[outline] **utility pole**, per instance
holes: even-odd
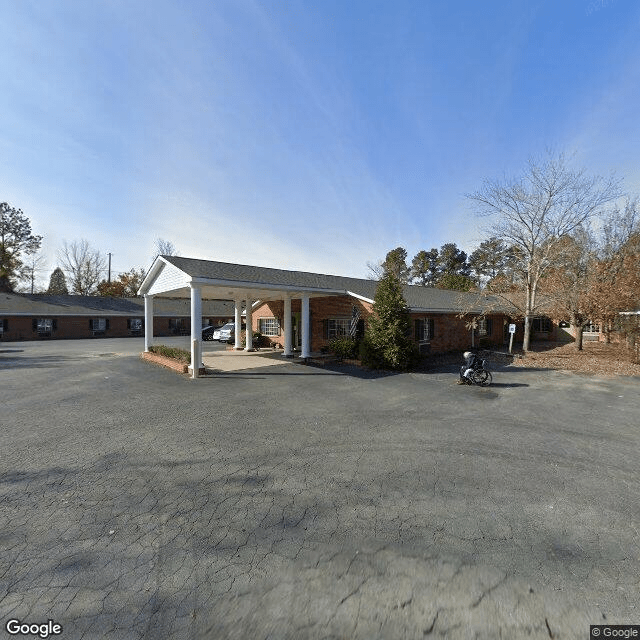
[[[111,281],[111,260],[112,254],[110,251],[108,254],[108,282],[110,285]]]

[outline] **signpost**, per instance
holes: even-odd
[[[509,353],[513,352],[512,351],[512,347],[513,343],[514,335],[516,331],[516,325],[512,323],[513,324],[509,324],[508,328],[510,336],[509,345]]]

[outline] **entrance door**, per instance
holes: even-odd
[[[302,333],[301,330],[301,312],[293,312],[292,315],[292,348],[295,350],[300,350],[301,348]]]

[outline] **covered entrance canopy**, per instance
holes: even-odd
[[[348,288],[349,278],[203,260],[172,256],[158,256],[141,285],[139,292],[145,298],[145,351],[153,344],[153,297],[191,298],[191,365],[202,362],[201,348],[202,318],[201,304],[203,299],[233,300],[235,304],[235,325],[240,328],[242,308],[246,308],[246,351],[253,351],[252,308],[257,301],[284,300],[284,357],[292,357],[291,299],[301,299],[301,357],[310,357],[309,301],[311,297],[324,297],[336,295],[354,295]],[[241,332],[236,329],[234,349],[241,349]],[[192,366],[193,376],[197,376],[198,366]]]

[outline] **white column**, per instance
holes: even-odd
[[[145,352],[148,352],[150,347],[153,345],[153,295],[144,294],[145,310]]]
[[[306,294],[302,296],[301,331],[302,345],[301,358],[307,358],[311,356],[310,341],[310,319],[309,296],[310,295]]]
[[[283,357],[292,358],[292,328],[291,299],[290,295],[286,294],[284,298],[284,317],[283,321],[284,339],[284,350]]]
[[[234,301],[235,307],[235,331],[234,350],[242,350],[241,339],[241,330],[242,318],[241,314],[242,308],[242,299],[238,299]]]
[[[246,342],[245,351],[253,351],[253,346],[252,342],[253,338],[252,323],[252,300],[249,298],[247,298],[246,303]]]
[[[202,311],[201,288],[198,286],[191,285],[191,357],[192,377],[197,379],[199,369],[202,363],[202,352],[201,348],[202,330]]]

